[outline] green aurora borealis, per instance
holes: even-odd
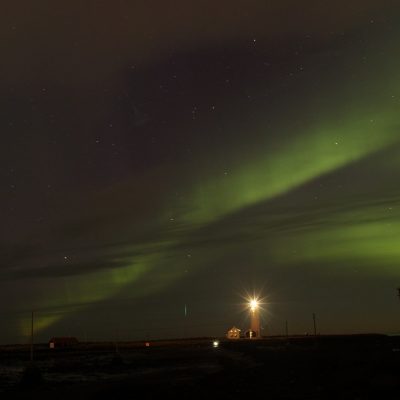
[[[245,323],[238,304],[244,291],[262,290],[270,302],[265,320],[266,332],[281,333],[286,318],[295,332],[308,331],[310,313],[318,312],[324,332],[386,332],[400,329],[395,289],[400,285],[400,72],[398,6],[386,1],[379,7],[365,1],[363,17],[353,11],[359,2],[350,0],[348,16],[341,3],[331,9],[329,28],[324,26],[324,10],[314,9],[316,23],[309,30],[307,19],[295,29],[288,23],[296,19],[294,2],[287,2],[288,28],[273,26],[264,29],[262,17],[234,31],[223,16],[220,31],[204,33],[183,25],[180,33],[191,32],[186,40],[173,42],[171,56],[125,45],[106,50],[115,63],[94,69],[97,79],[81,78],[88,67],[72,71],[68,84],[59,76],[29,76],[18,84],[11,76],[3,88],[13,89],[13,104],[4,107],[3,120],[28,121],[29,128],[16,122],[7,137],[8,150],[3,150],[5,186],[13,188],[3,197],[3,210],[8,210],[2,231],[1,312],[7,325],[0,339],[5,342],[24,341],[29,328],[30,309],[37,310],[37,332],[40,339],[65,333],[105,340],[118,329],[122,338],[143,338],[148,331],[158,331],[160,337],[187,335],[220,335],[233,324]],[[23,99],[44,86],[51,100],[36,100],[36,109],[28,111]],[[143,39],[161,49],[164,42],[157,38]],[[84,39],[78,54],[90,51]],[[135,64],[134,77],[126,76],[131,64]],[[189,317],[184,318],[182,309],[188,305]],[[160,96],[158,86],[170,88]],[[140,61],[133,62],[135,50]]]

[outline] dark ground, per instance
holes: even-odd
[[[272,338],[251,341],[247,340],[231,341],[221,340],[218,348],[213,348],[212,339],[186,340],[163,342],[151,342],[150,347],[145,347],[143,342],[118,344],[118,355],[113,344],[81,344],[75,348],[50,350],[43,346],[37,346],[35,353],[35,368],[40,370],[43,380],[34,378],[34,383],[21,383],[24,371],[29,362],[29,348],[20,346],[5,346],[0,349],[0,399],[21,399],[34,398],[59,400],[66,399],[97,399],[176,398],[244,398],[255,395],[270,399],[400,399],[400,337],[390,337],[382,335],[357,335],[352,336],[335,336]]]

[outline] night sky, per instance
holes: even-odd
[[[133,339],[221,335],[233,325],[245,329],[249,323],[243,303],[247,293],[263,296],[263,334],[283,334],[287,319],[290,333],[312,332],[312,313],[316,313],[320,333],[400,332],[400,303],[395,289],[400,285],[400,8],[398,1],[356,0],[258,0],[36,1],[4,3],[0,17],[0,133],[1,224],[0,229],[0,343],[26,343],[30,328],[30,311],[35,309],[37,341],[46,341],[52,336],[77,336],[80,340]]]

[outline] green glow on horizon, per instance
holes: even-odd
[[[274,258],[287,265],[296,264],[318,264],[321,268],[325,264],[333,263],[345,265],[349,262],[358,268],[362,268],[364,272],[381,272],[383,268],[387,275],[400,276],[399,262],[400,258],[400,202],[389,208],[383,206],[367,207],[360,211],[345,212],[335,213],[331,220],[325,219],[324,223],[319,225],[294,232],[288,232],[272,240],[274,245],[270,247],[270,251]]]
[[[60,314],[52,314],[40,312],[36,312],[34,315],[34,335],[35,335],[44,330],[55,324],[56,322],[60,321],[64,316]],[[19,330],[22,336],[26,338],[30,337],[31,333],[31,316],[19,319]]]
[[[95,304],[108,299],[124,292],[130,299],[137,299],[154,292],[159,291],[178,279],[185,273],[180,268],[170,269],[161,274],[162,269],[158,268],[162,256],[166,250],[162,248],[160,243],[154,243],[153,246],[145,246],[149,254],[126,260],[126,265],[118,268],[108,268],[91,273],[63,278],[60,286],[60,278],[50,280],[50,285],[53,289],[42,294],[36,303],[37,315],[35,322],[35,332],[40,332],[49,328],[63,318],[66,313],[78,312]],[[19,330],[22,335],[27,337],[31,334],[27,329],[26,317],[19,320]],[[59,313],[48,314],[47,308],[62,309]],[[171,247],[175,242],[165,241],[162,245]],[[156,252],[152,253],[151,248],[158,248]],[[149,281],[150,272],[153,272]],[[137,282],[143,282],[139,286]]]
[[[77,311],[116,295],[126,286],[138,279],[144,274],[148,267],[144,260],[139,261],[137,260],[123,267],[114,269],[105,269],[91,273],[63,278],[60,286],[60,278],[49,280],[54,284],[48,285],[55,289],[42,293],[36,304],[38,318],[35,321],[35,331],[38,333],[64,318],[64,312],[47,315],[46,310],[50,304],[53,309],[67,310],[71,312]],[[20,333],[27,337],[30,333],[26,328],[26,321],[24,317],[19,323],[20,329]]]

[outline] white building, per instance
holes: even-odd
[[[242,331],[234,326],[227,332],[226,337],[229,339],[239,339],[240,337],[240,332]]]

